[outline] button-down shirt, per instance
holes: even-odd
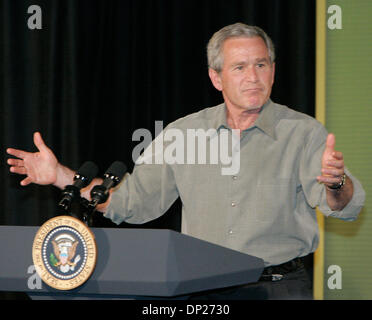
[[[210,164],[168,163],[164,161],[160,164],[137,164],[132,173],[128,175],[112,195],[111,201],[105,216],[117,223],[124,221],[130,223],[141,224],[161,216],[179,196],[182,202],[182,233],[255,256],[262,258],[266,266],[281,264],[294,258],[304,256],[312,252],[317,248],[319,237],[315,208],[318,207],[325,216],[331,216],[346,220],[355,220],[363,205],[365,194],[360,182],[345,168],[346,173],[353,183],[354,191],[352,199],[342,211],[332,211],[327,204],[325,186],[317,182],[316,177],[321,174],[321,159],[325,146],[327,131],[321,123],[309,116],[268,100],[261,109],[259,116],[251,127],[241,132],[240,141],[240,169],[233,174],[220,174],[224,163]],[[209,139],[217,139],[221,129],[228,128],[225,103],[190,115],[173,122],[164,129],[163,133],[170,129],[177,129],[185,133],[190,129],[216,129],[217,135],[212,135]],[[155,154],[155,145],[160,135],[152,142],[150,151]],[[172,142],[164,142],[164,151]]]

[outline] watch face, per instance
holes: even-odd
[[[341,188],[342,188],[346,181],[346,174],[343,174],[342,179],[340,183],[332,186],[329,186],[327,187],[333,190],[337,190]]]

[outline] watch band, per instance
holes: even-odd
[[[342,177],[342,179],[340,183],[332,186],[326,186],[330,189],[333,190],[337,190],[341,189],[344,185],[346,181],[346,174],[344,173]]]

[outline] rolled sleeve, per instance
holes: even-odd
[[[323,185],[319,207],[319,209],[325,216],[329,216],[341,219],[347,221],[354,221],[358,216],[360,212],[363,207],[365,199],[365,192],[361,184],[350,172],[346,167],[345,169],[345,173],[351,180],[353,184],[353,194],[352,198],[343,210],[337,211],[331,210],[327,204],[326,193],[325,187]]]

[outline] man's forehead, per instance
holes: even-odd
[[[254,51],[259,50],[264,52],[268,54],[268,49],[263,39],[262,38],[257,36],[258,37],[235,37],[226,39],[223,45],[223,51],[230,50],[239,51],[243,51],[250,50],[248,51],[256,50]]]
[[[223,48],[223,53],[225,57],[230,56],[228,57],[234,60],[244,57],[245,58],[253,59],[256,63],[257,62],[269,61],[269,52],[267,47],[265,43],[261,37],[254,37],[250,38],[246,37],[233,37],[235,38],[230,38],[225,41]]]
[[[235,36],[227,38],[224,42],[224,46],[226,43],[237,42],[247,42],[245,43],[252,42],[260,43],[261,42],[266,48],[266,45],[264,40],[262,37],[258,36],[254,35],[256,36]]]

